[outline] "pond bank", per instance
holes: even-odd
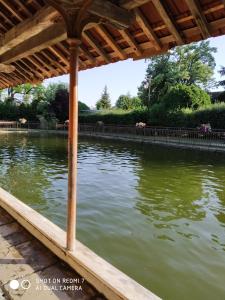
[[[88,137],[92,137],[104,139],[118,140],[127,142],[127,141],[136,143],[151,144],[159,145],[168,147],[172,147],[186,149],[193,149],[205,151],[218,152],[225,152],[225,143],[223,144],[218,144],[210,141],[204,140],[200,140],[182,139],[171,137],[151,137],[133,135],[128,135],[109,133],[84,132],[80,132],[79,135],[81,136]]]
[[[196,139],[173,137],[153,136],[149,136],[130,134],[109,133],[99,132],[81,131],[79,132],[79,136],[90,137],[99,138],[97,139],[117,140],[127,142],[127,141],[135,143],[150,144],[183,149],[192,149],[204,151],[217,152],[225,152],[225,141],[209,140],[205,139]],[[0,129],[0,134],[11,133],[15,132],[20,133],[50,133],[54,134],[67,135],[68,133],[67,131],[59,130],[51,130],[29,129]]]

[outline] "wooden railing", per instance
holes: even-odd
[[[210,132],[204,132],[200,130],[196,129],[188,128],[172,128],[154,127],[136,128],[136,126],[126,126],[106,125],[100,126],[93,124],[79,124],[79,132],[90,133],[101,135],[111,135],[124,136],[136,139],[141,137],[146,140],[149,139],[156,142],[171,143],[203,144],[205,145],[225,147],[225,130],[213,130]]]

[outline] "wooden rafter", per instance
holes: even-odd
[[[80,49],[84,55],[84,56],[88,57],[87,58],[90,62],[90,63],[94,65],[96,61],[92,54],[82,45],[81,44]]]
[[[161,44],[158,38],[150,25],[148,21],[140,9],[136,8],[135,10],[135,14],[137,22],[139,23],[142,29],[145,34],[149,39],[150,40],[152,40],[153,44],[153,45],[156,49],[160,50],[162,45]]]
[[[51,45],[48,49],[57,57],[58,57],[68,68],[69,64],[67,57],[65,57],[63,53],[61,52],[63,51],[59,51],[56,47],[52,46]]]
[[[195,0],[185,0],[196,22],[196,23],[200,30],[204,39],[206,39],[210,37],[211,36],[208,24],[206,19],[203,13],[202,12],[198,2]]]
[[[120,6],[129,10],[133,9],[149,2],[151,0],[120,0],[119,4]]]
[[[153,3],[155,7],[159,13],[165,24],[169,30],[174,36],[178,45],[182,45],[183,44],[183,40],[181,35],[177,29],[173,21],[169,15],[164,5],[162,0],[152,0]]]
[[[141,48],[140,47],[138,43],[137,43],[132,35],[127,29],[123,30],[120,30],[120,33],[121,35],[124,39],[130,46],[131,47],[132,47],[134,51],[137,55],[138,56],[142,54]]]
[[[126,58],[126,54],[123,51],[114,40],[113,38],[103,25],[101,25],[99,24],[96,28],[99,33],[103,38],[109,45],[118,55],[122,60]]]
[[[3,73],[11,73],[15,71],[15,67],[11,65],[1,64],[0,62],[0,72]]]
[[[0,55],[18,45],[22,42],[36,35],[41,32],[45,29],[49,27],[54,23],[53,21],[53,17],[54,17],[58,14],[54,9],[50,7],[45,6],[40,10],[35,14],[35,15],[19,24],[15,26],[10,30],[1,38],[0,43]]]
[[[2,0],[1,3],[16,17],[19,21],[23,21],[23,18],[18,11],[13,5],[13,2],[9,0]]]
[[[108,63],[110,62],[110,58],[109,55],[105,52],[101,46],[94,38],[89,32],[84,32],[83,35],[84,37],[90,45],[103,59],[104,60]]]

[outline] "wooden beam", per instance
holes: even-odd
[[[101,25],[99,24],[96,28],[99,33],[108,44],[117,54],[122,60],[126,59],[126,54],[124,52],[117,44],[114,40],[113,38],[103,25]]]
[[[123,38],[130,46],[131,47],[132,47],[134,51],[137,55],[138,56],[140,56],[142,52],[140,47],[138,43],[137,43],[132,35],[128,30],[129,29],[124,29],[126,30],[120,30],[120,33]]]
[[[54,65],[62,71],[62,72],[67,73],[67,69],[58,62],[58,59],[56,59],[52,58],[50,54],[45,51],[47,50],[44,50],[40,53],[51,63],[49,64]],[[58,55],[55,56],[58,58]]]
[[[151,40],[152,40],[153,44],[156,49],[160,50],[162,45],[161,44],[158,38],[151,27],[147,19],[144,15],[140,9],[136,8],[135,10],[135,14],[137,22],[138,22],[143,30],[143,31],[147,37]]]
[[[124,8],[130,10],[145,4],[149,2],[151,0],[120,0],[119,5]]]
[[[180,33],[179,32],[176,27],[172,20],[167,12],[167,11],[161,0],[152,0],[152,2],[163,20],[165,24],[169,30],[174,36],[176,40],[178,45],[182,45],[184,43]]]
[[[46,29],[42,32],[37,35],[34,36],[28,40],[20,44],[16,47],[8,51],[2,55],[0,57],[0,62],[9,63],[28,56],[33,54],[34,52],[38,52],[50,46],[58,43],[67,38],[67,36],[65,28],[64,23],[57,23]]]
[[[8,65],[0,63],[0,73],[11,73],[15,71],[15,67],[11,65]]]
[[[100,17],[109,21],[114,24],[127,28],[131,25],[133,19],[133,15],[125,9],[118,6],[109,1],[103,0],[94,0],[93,4],[92,4],[88,10],[89,10],[89,12]]]
[[[1,36],[0,43],[0,55],[6,52],[16,46],[41,32],[45,29],[51,26],[53,23],[52,19],[58,14],[56,10],[50,7],[46,6],[45,6],[33,16],[30,18],[15,26],[5,34],[6,35]]]
[[[205,39],[209,38],[211,36],[209,28],[209,26],[205,17],[201,10],[201,8],[196,0],[185,0],[195,20],[197,25],[200,29],[203,37]]]
[[[44,80],[44,76],[39,72],[35,69],[33,68],[33,64],[31,67],[29,60],[27,59],[23,59],[17,62],[21,65],[22,65],[23,69],[25,66],[25,69],[27,69],[33,74],[40,80],[42,81]]]
[[[84,55],[89,60],[91,64],[95,64],[96,62],[95,57],[90,53],[89,52],[82,44],[80,47],[80,49]]]
[[[111,61],[109,56],[99,44],[93,37],[89,32],[85,32],[84,31],[83,36],[94,50],[108,63],[112,62]]]
[[[53,54],[59,58],[59,60],[61,60],[67,67],[69,66],[69,62],[68,60],[61,51],[59,51],[56,47],[52,46],[50,46],[49,49]]]

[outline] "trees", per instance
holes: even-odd
[[[141,107],[141,99],[138,97],[130,97],[132,96],[128,93],[129,94],[119,96],[119,97],[116,103],[116,107],[120,109],[127,110],[129,110],[139,108]]]
[[[168,92],[162,99],[161,104],[162,104],[162,108],[166,111],[171,111],[173,112],[178,111],[184,108],[190,108],[194,110],[198,109],[199,107],[203,107],[211,104],[211,100],[209,95],[203,90],[195,85],[194,84],[190,85],[180,84],[176,84],[178,85],[173,86]]]
[[[90,109],[91,108],[84,103],[80,101],[78,103],[78,108],[79,112],[85,111],[89,111]]]
[[[213,55],[216,51],[216,48],[210,46],[209,41],[203,41],[203,42],[177,47],[166,54],[157,56],[150,59],[145,78],[140,87],[138,95],[142,100],[143,104],[148,107],[161,101],[162,97],[166,94],[171,87],[177,84],[194,85],[207,89],[214,84],[213,76],[215,67],[215,60]]]
[[[96,104],[96,108],[99,110],[104,109],[110,109],[111,107],[111,102],[107,87],[108,86],[105,86],[101,97],[97,102]]]
[[[54,85],[53,96],[54,94],[53,99],[51,99],[49,112],[53,114],[59,121],[64,122],[69,119],[69,95],[68,88],[66,85],[60,84],[56,86],[56,89]]]

